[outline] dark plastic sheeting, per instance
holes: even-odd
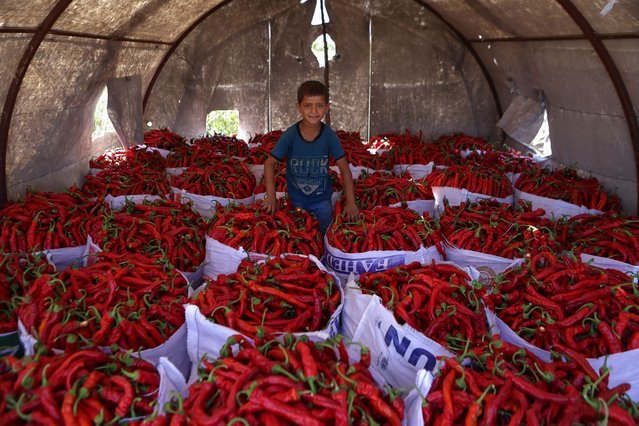
[[[338,57],[330,62],[331,124],[333,128],[359,132],[364,139],[368,133],[369,83],[369,18],[373,23],[371,121],[371,134],[405,130],[422,131],[428,135],[464,131],[470,134],[497,137],[496,110],[487,84],[473,58],[439,20],[412,0],[378,1],[373,9],[368,3],[331,0],[326,3],[330,20],[326,30],[335,41]],[[166,126],[187,136],[203,134],[205,116],[211,110],[237,108],[240,112],[240,126],[245,135],[268,131],[268,89],[270,84],[272,129],[285,129],[300,118],[296,109],[296,90],[300,83],[309,79],[324,81],[324,74],[311,50],[311,44],[321,33],[321,26],[310,26],[315,2],[275,2],[286,7],[281,10],[251,2],[252,7],[268,11],[259,22],[246,13],[246,2],[238,0],[222,8],[186,39],[176,55],[168,63],[155,86],[145,112],[145,121],[151,121],[154,127]],[[269,19],[271,26],[272,63],[269,81],[267,28]],[[235,32],[225,31],[225,39],[220,39],[220,25]]]
[[[204,12],[220,1],[202,0],[183,0],[177,1],[155,0],[99,1],[91,0],[74,0],[54,25],[54,29],[107,36],[113,35],[170,42],[177,38],[184,29],[184,24],[195,21]]]
[[[581,35],[581,31],[563,10],[556,0],[428,0],[423,2],[430,5],[443,16],[468,39],[475,40],[481,38],[530,37]]]
[[[2,46],[2,60],[0,60],[0,75],[4,77],[0,79],[0,98],[2,101],[6,98],[12,79],[7,77],[14,75],[23,52],[31,39],[31,35],[11,34],[0,34],[0,46]]]
[[[547,107],[552,145],[552,157],[555,162],[582,170],[596,171],[596,177],[603,177],[607,187],[616,191],[621,196],[624,208],[633,211],[636,207],[636,190],[628,190],[628,181],[635,180],[634,156],[624,116],[622,109],[611,82],[589,43],[585,41],[565,41],[560,44],[548,41],[538,42],[478,44],[477,50],[495,80],[505,82],[500,87],[500,97],[503,105],[508,105],[512,97],[511,91],[532,97],[537,90],[543,90]]]
[[[469,134],[493,137],[497,135],[495,128],[496,112],[488,86],[471,55],[438,20],[414,2],[407,0],[402,0],[373,18],[372,134],[379,133],[423,130],[426,136],[433,137],[448,133],[463,131]]]
[[[107,76],[124,77],[130,75],[150,75],[150,70],[162,52],[156,48],[133,43],[118,43],[112,44],[99,40],[87,40],[56,36],[47,38],[38,51],[24,79],[12,119],[7,154],[7,174],[9,199],[22,195],[26,186],[57,188],[75,182],[81,185],[83,176],[88,170],[87,159],[106,148],[102,143],[112,143],[112,140],[92,141],[93,117],[96,102],[106,84]],[[73,168],[73,175],[62,171]]]
[[[59,0],[2,0],[0,7],[0,26],[35,28],[39,26],[57,2]]]
[[[596,32],[603,34],[608,33],[633,33],[637,34],[639,31],[639,2],[634,0],[624,1],[615,0],[610,11],[603,15],[602,12],[612,0],[572,0],[573,3],[585,17]]]

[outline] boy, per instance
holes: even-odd
[[[349,221],[358,220],[359,212],[355,202],[352,176],[345,153],[337,136],[330,128],[321,121],[329,108],[329,96],[327,87],[319,81],[306,81],[299,87],[297,97],[297,108],[303,118],[284,132],[264,164],[264,173],[267,195],[264,201],[264,209],[271,214],[276,210],[276,191],[274,179],[276,163],[286,156],[286,169],[287,193],[294,207],[304,209],[315,214],[319,221],[321,233],[325,233],[332,219],[332,205],[331,200],[332,190],[329,177],[329,155],[335,159],[343,180],[343,191],[345,198],[344,213]]]

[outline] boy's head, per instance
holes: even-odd
[[[329,92],[327,87],[322,83],[318,81],[313,80],[309,80],[301,84],[298,89],[297,98],[298,104],[301,104],[302,100],[307,96],[322,96],[324,99],[327,105],[329,101]]]

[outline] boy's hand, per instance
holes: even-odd
[[[263,207],[263,208],[267,213],[272,214],[276,211],[277,207],[277,200],[275,196],[268,196],[262,201]]]
[[[344,206],[344,210],[343,213],[346,218],[351,222],[355,222],[355,221],[359,220],[359,210],[355,202],[346,202]]]

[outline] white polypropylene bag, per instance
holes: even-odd
[[[220,354],[219,351],[230,336],[241,334],[240,332],[223,325],[217,324],[205,317],[200,311],[198,306],[190,304],[185,306],[186,321],[188,332],[186,344],[187,351],[191,364],[191,374],[189,382],[192,382],[197,375],[197,370],[202,357],[206,356],[211,359],[219,358]],[[333,337],[338,334],[340,327],[340,319],[343,308],[343,292],[342,294],[342,301],[330,318],[326,328],[318,331],[308,332],[292,333],[295,335],[303,335],[308,336],[311,341],[322,341]]]
[[[400,325],[395,319],[393,313],[386,309],[377,295],[363,295],[354,282],[349,282],[346,286],[346,290],[343,315],[342,333],[369,348],[371,352],[371,368],[375,369],[386,383],[393,387],[408,388],[412,387],[417,373],[421,368],[434,373],[438,370],[440,363],[436,358],[440,356],[453,357],[457,356],[438,343],[406,324]],[[349,315],[353,318],[360,317],[360,321],[352,332],[347,329],[352,326],[346,322]]]
[[[511,259],[475,251],[458,248],[445,242],[443,245],[446,256],[446,259],[454,263],[459,266],[466,267],[474,267],[480,274],[479,281],[485,284],[489,284],[495,276],[505,271],[507,268],[516,266],[521,263],[524,259]]]
[[[23,324],[19,318],[18,320],[18,325],[19,339],[24,349],[24,356],[34,356],[34,348],[38,340],[28,332]]]
[[[191,289],[196,289],[202,282],[204,270],[204,264],[202,264],[194,271],[188,272],[177,270],[185,279],[189,285]],[[95,243],[89,235],[86,247],[84,251],[84,256],[81,258],[83,262],[82,266],[88,266],[93,263],[95,258],[92,255],[103,251],[100,246]]]
[[[436,211],[435,204],[435,200],[411,200],[406,202],[407,208],[411,209],[417,212],[421,215],[427,213],[431,218],[435,217]],[[402,207],[402,202],[390,205],[389,207]]]
[[[184,275],[188,282],[190,286],[193,290],[197,289],[203,282],[204,268],[204,261],[194,272],[189,272],[179,271]]]
[[[582,262],[587,263],[600,268],[608,269],[612,269],[623,272],[630,275],[634,275],[639,273],[639,266],[626,263],[612,259],[607,258],[603,257],[586,254],[581,254],[580,258]]]
[[[170,402],[173,397],[178,395],[185,399],[188,395],[188,388],[185,378],[178,368],[166,357],[161,357],[158,362],[157,369],[160,376],[160,382],[158,390],[157,405],[157,414],[161,415],[165,414],[164,407],[166,403]]]
[[[178,176],[184,173],[184,171],[188,169],[188,167],[173,167],[171,168],[166,168],[165,171],[166,176],[170,183],[172,183],[173,179],[174,176]]]
[[[406,426],[424,426],[424,421],[422,411],[422,405],[423,399],[427,396],[431,389],[434,378],[432,374],[425,370],[419,370],[417,373],[415,383],[415,388],[409,393],[405,399],[405,414]]]
[[[161,357],[165,357],[181,372],[184,377],[188,377],[191,369],[191,364],[187,350],[187,327],[185,322],[162,344],[154,348],[147,349],[137,352],[133,352],[133,355],[150,362],[157,366]]]
[[[267,193],[255,193],[254,196],[254,200],[256,201],[265,199],[267,195]],[[286,196],[288,194],[285,192],[276,192],[276,199],[280,199]]]
[[[93,242],[91,235],[87,236],[87,242],[82,260],[82,264],[81,266],[85,267],[91,265],[96,262],[96,258],[94,255],[102,251],[102,250],[97,243]]]
[[[254,200],[254,195],[241,199],[237,199],[221,197],[200,195],[189,193],[188,191],[173,187],[172,189],[174,193],[178,193],[183,203],[190,201],[192,201],[194,209],[202,216],[209,219],[213,217],[217,206],[225,206],[232,203],[243,204],[251,204]]]
[[[636,362],[639,357],[639,349],[636,349],[597,358],[587,358],[588,362],[598,374],[604,362],[610,370],[609,379],[609,387],[612,388],[623,383],[629,383],[632,387],[627,393],[630,398],[635,402],[639,402],[639,371]],[[494,313],[486,309],[486,314],[490,322],[494,322],[503,340],[513,344],[527,349],[546,362],[551,362],[552,358],[550,352],[532,345],[523,339]]]
[[[566,202],[566,201],[543,197],[514,189],[514,196],[515,200],[526,200],[531,202],[533,209],[542,208],[544,209],[546,213],[543,217],[553,219],[558,219],[562,217],[572,217],[581,214],[602,215],[604,212],[594,209],[589,209],[584,206],[580,206]]]
[[[377,272],[417,261],[423,264],[428,263],[433,260],[442,260],[441,255],[435,246],[426,248],[422,246],[416,251],[393,251],[389,250],[379,251],[370,251],[359,253],[347,253],[331,245],[325,234],[324,241],[326,254],[323,258],[323,263],[338,275],[343,282],[352,273],[358,275],[364,272]]]
[[[241,333],[228,327],[213,322],[201,314],[198,306],[186,303],[185,308],[186,322],[188,330],[187,343],[187,351],[192,364],[192,373],[197,371],[198,364],[203,356],[206,355],[211,358],[215,358],[219,357],[219,350],[230,336]],[[294,333],[296,335],[306,335],[313,341],[319,341],[334,337],[340,332],[341,326],[340,322],[344,303],[344,295],[339,278],[332,273],[312,254],[307,257],[322,271],[331,275],[335,280],[336,287],[340,293],[340,303],[329,319],[328,323],[324,329],[312,332]],[[199,291],[205,291],[204,287]],[[232,272],[236,272],[237,268]]]
[[[187,343],[187,328],[185,323],[180,326],[164,343],[154,348],[147,349],[140,351],[133,351],[132,355],[142,359],[148,361],[157,366],[161,357],[167,357],[186,378],[189,373],[191,368],[190,360],[186,349]],[[35,354],[35,346],[38,340],[28,332],[21,321],[18,319],[18,331],[20,335],[20,340],[24,348],[26,356],[31,356]],[[109,352],[109,348],[100,348],[105,350],[105,352]]]
[[[128,202],[136,204],[142,204],[146,201],[152,201],[160,199],[166,199],[166,197],[156,195],[146,194],[141,194],[137,195],[128,195],[116,196],[106,195],[104,199],[105,203],[113,210],[121,210]]]
[[[363,173],[371,174],[377,172],[388,173],[392,173],[391,171],[387,170],[378,170],[360,166],[354,166],[350,164],[349,165],[349,166],[353,179],[358,179],[361,175]]]
[[[87,244],[82,245],[55,249],[46,249],[44,252],[50,263],[53,264],[57,272],[61,272],[72,266],[81,266],[87,249]]]
[[[513,196],[502,198],[495,197],[489,195],[471,192],[466,189],[455,188],[451,187],[432,187],[433,194],[435,199],[435,208],[440,216],[444,210],[444,199],[447,199],[450,206],[458,206],[462,203],[468,201],[473,202],[484,199],[494,199],[500,203],[509,204],[513,204]]]
[[[165,158],[170,154],[171,154],[171,151],[169,150],[164,149],[151,146],[141,145],[147,147],[147,151],[155,151],[159,152],[162,157]]]
[[[264,174],[264,165],[262,164],[249,164],[248,167],[255,177],[256,178],[256,182],[260,182]]]
[[[408,172],[413,179],[420,179],[428,175],[433,171],[434,167],[434,162],[431,162],[427,164],[400,164],[393,166],[392,171],[394,175],[399,175],[403,173]]]
[[[249,257],[249,253],[242,248],[236,249],[207,236],[205,248],[206,252],[205,257],[203,275],[206,278],[216,279],[219,274],[231,274],[237,271],[239,264],[245,259]]]

